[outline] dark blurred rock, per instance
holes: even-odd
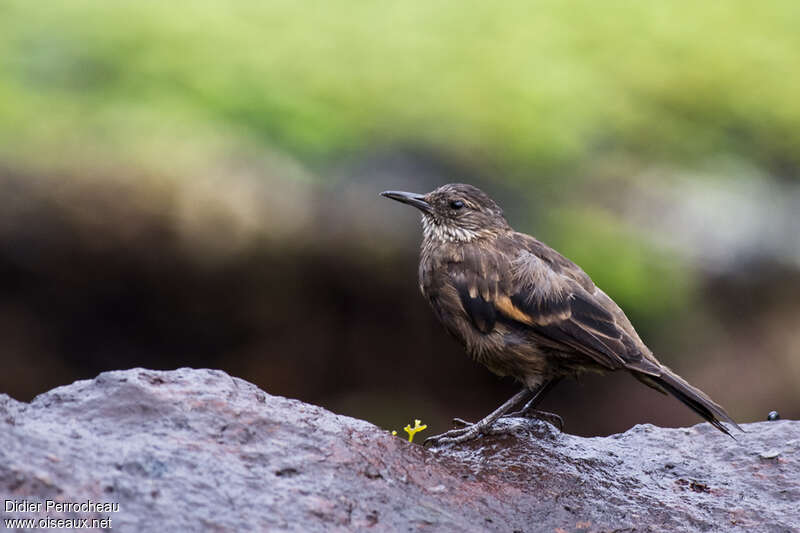
[[[0,396],[0,494],[16,501],[119,502],[119,512],[6,512],[3,517],[110,517],[116,531],[223,531],[286,530],[309,532],[339,530],[412,531],[797,531],[800,525],[797,503],[800,499],[800,422],[787,420],[747,425],[734,442],[706,424],[674,430],[640,425],[623,434],[589,439],[558,433],[543,423],[508,419],[514,435],[487,437],[480,442],[454,449],[426,450],[363,421],[336,415],[318,407],[267,394],[251,384],[218,371],[183,369],[165,372],[137,369],[111,372],[39,395],[30,405]]]

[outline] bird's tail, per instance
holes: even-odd
[[[669,369],[661,366],[662,372],[660,376],[649,375],[636,373],[635,376],[646,384],[663,392],[671,394],[722,432],[733,437],[729,430],[721,421],[728,423],[740,431],[745,432],[719,404],[715,403],[712,399],[699,389],[693,386]]]

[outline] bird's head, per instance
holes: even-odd
[[[454,242],[468,242],[478,239],[496,236],[512,230],[503,216],[502,209],[485,193],[476,187],[465,184],[446,184],[426,194],[419,194],[400,191],[382,191],[381,196],[414,206],[422,212],[422,220],[425,239]]]

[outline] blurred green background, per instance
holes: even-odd
[[[1,391],[25,400],[51,387],[119,367],[214,366],[253,381],[269,392],[296,397],[397,430],[415,417],[442,431],[452,416],[478,418],[514,392],[516,386],[471,363],[435,321],[418,291],[415,271],[420,228],[415,213],[375,196],[386,188],[425,191],[453,180],[477,184],[499,200],[514,228],[534,234],[580,264],[623,308],[659,358],[724,405],[739,421],[761,420],[774,408],[785,417],[800,417],[800,23],[800,5],[795,1],[655,4],[627,2],[309,2],[101,2],[37,3],[9,0],[0,4],[0,323]],[[623,375],[562,384],[543,405],[564,415],[569,432],[590,435],[621,431],[640,421],[672,425],[698,422],[690,411]]]

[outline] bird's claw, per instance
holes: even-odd
[[[464,443],[481,435],[485,427],[479,423],[471,424],[459,419],[455,419],[462,423],[468,424],[464,427],[458,428],[446,432],[442,434],[429,437],[424,442],[424,446],[431,445],[435,447],[444,445]]]
[[[472,425],[472,423],[460,418],[453,418],[452,420],[453,424],[458,426],[467,427]]]
[[[545,421],[557,428],[559,432],[563,432],[564,424],[563,418],[557,414],[538,410],[526,410],[522,410],[504,415],[500,418],[511,418],[515,417],[520,418],[533,418]]]

